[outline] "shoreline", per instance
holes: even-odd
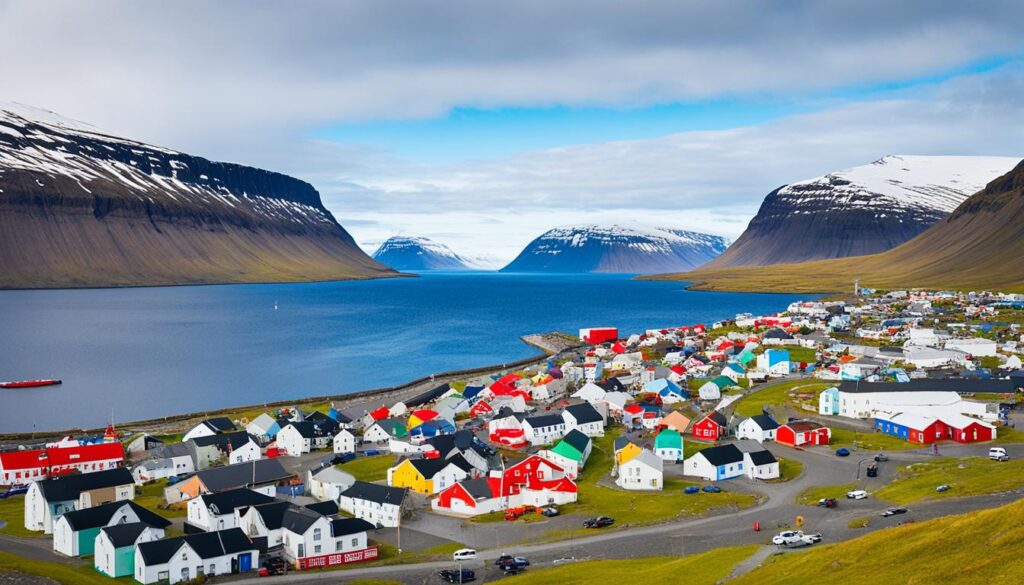
[[[450,383],[467,377],[538,364],[551,358],[584,346],[582,342],[569,344],[570,335],[558,332],[525,334],[519,339],[527,345],[540,350],[540,354],[509,362],[441,372],[425,376],[394,386],[375,388],[346,394],[309,396],[288,400],[230,406],[214,409],[171,414],[162,417],[115,423],[114,428],[127,438],[141,433],[160,434],[173,434],[171,427],[179,423],[183,424],[209,417],[228,415],[241,411],[262,409],[271,410],[282,407],[310,405],[329,401],[335,403],[336,410],[347,411],[359,407],[361,403],[376,400],[393,403],[446,383]],[[102,435],[105,427],[96,427],[28,432],[0,433],[0,443],[45,442],[67,436]],[[564,343],[556,345],[550,338],[560,339]]]

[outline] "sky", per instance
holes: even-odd
[[[366,249],[394,234],[433,237],[461,254],[499,264],[512,259],[527,242],[554,226],[629,221],[738,237],[768,192],[782,185],[875,160],[887,154],[1024,155],[1024,34],[1024,2],[950,2],[933,0],[824,2],[654,1],[408,1],[174,2],[0,0],[0,99],[46,108],[114,133],[199,155],[288,173],[313,183],[332,212]]]

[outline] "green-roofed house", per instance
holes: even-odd
[[[579,430],[575,429],[567,433],[556,446],[549,450],[544,450],[538,454],[563,468],[565,475],[570,479],[575,480],[584,466],[592,450],[592,442],[590,438]]]
[[[657,435],[654,442],[654,453],[660,458],[665,461],[671,461],[678,462],[683,461],[684,457],[683,437],[678,430],[667,428],[660,431]]]
[[[736,385],[729,377],[723,376],[719,376],[714,379],[706,383],[699,388],[698,392],[701,400],[720,400],[723,389]]]
[[[744,367],[740,364],[735,362],[731,362],[724,367],[722,371],[722,375],[730,379],[733,383],[738,384],[740,380],[745,377],[746,371]]]
[[[756,360],[756,356],[751,350],[747,349],[742,352],[737,356],[734,359],[745,367],[748,367],[751,362]]]

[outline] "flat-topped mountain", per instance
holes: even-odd
[[[518,257],[500,271],[507,272],[587,273],[591,272],[647,274],[675,270],[687,270],[703,265],[723,252],[729,244],[724,237],[670,228],[614,225],[609,226],[583,225],[556,228],[546,232],[528,244]]]
[[[313,281],[394,276],[398,273],[370,259],[324,206],[317,191],[310,184],[282,174],[236,164],[216,162],[161,147],[103,134],[91,126],[26,106],[0,103],[0,288],[170,285],[175,284]]]
[[[781,187],[769,193],[745,231],[728,250],[705,268],[776,264],[871,254],[889,250],[911,239],[945,217],[967,198],[981,189],[988,182],[1011,169],[1019,161],[1012,157],[950,156],[887,156],[870,164],[849,168]]]

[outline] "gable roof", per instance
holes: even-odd
[[[204,426],[215,433],[220,433],[234,431],[238,429],[233,422],[227,417],[215,417],[213,418],[205,419],[192,427],[193,429],[200,426]]]
[[[281,528],[285,529],[297,534],[304,534],[308,531],[310,527],[324,516],[313,510],[306,508],[302,508],[295,506],[291,506],[283,512],[281,519]]]
[[[169,521],[129,500],[112,502],[89,508],[67,512],[62,516],[73,530],[77,531],[105,526],[121,509],[127,506],[139,517],[141,523],[160,528],[164,528],[170,525]]]
[[[426,479],[431,479],[450,464],[454,464],[464,471],[470,471],[474,467],[460,454],[447,459],[411,459],[407,461]]]
[[[394,419],[383,419],[376,421],[375,424],[381,427],[384,432],[395,438],[400,438],[405,436],[409,433],[406,427],[401,421]]]
[[[167,563],[178,551],[184,544],[188,544],[201,558],[208,559],[248,551],[258,550],[257,545],[245,535],[241,528],[232,528],[226,530],[195,534],[138,544],[137,550],[141,555],[146,565],[151,566]]]
[[[586,435],[577,429],[573,429],[563,437],[562,441],[573,447],[575,449],[580,453],[584,453],[587,447],[591,443],[591,439]]]
[[[580,404],[572,405],[565,408],[564,412],[570,413],[576,420],[578,424],[582,424],[598,422],[604,422],[604,419],[599,412],[595,409],[593,405],[589,403],[582,403]]]
[[[337,503],[332,500],[328,500],[320,502],[314,502],[306,505],[303,507],[325,516],[329,516],[337,514],[339,510]]]
[[[779,426],[776,421],[766,414],[757,415],[750,418],[759,428],[766,431],[777,429]]]
[[[237,449],[243,447],[251,441],[255,443],[255,439],[245,430],[224,433],[190,439],[187,443],[192,443],[198,447],[216,446],[226,451],[229,445],[231,449]]]
[[[331,521],[332,534],[336,537],[360,533],[375,529],[374,525],[365,520],[357,518],[338,518]]]
[[[298,432],[300,436],[306,439],[312,439],[316,437],[315,427],[312,421],[301,421],[299,422],[293,422],[286,426],[291,426]]]
[[[37,482],[40,491],[46,501],[55,502],[77,500],[81,492],[95,489],[134,484],[134,480],[128,469],[122,467],[84,474],[70,475],[45,480]]]
[[[700,451],[695,455],[701,455],[710,463],[716,466],[739,462],[743,461],[743,454],[733,443],[724,445],[712,447]]]
[[[656,435],[654,443],[655,448],[682,448],[683,444],[683,438],[679,431],[673,428],[665,428]]]
[[[727,424],[727,419],[719,411],[713,411],[706,416],[701,420],[710,420],[722,427],[725,427]]]
[[[275,498],[263,494],[246,488],[238,488],[220,492],[200,495],[202,501],[213,513],[218,515],[231,514],[235,510],[242,507],[265,504],[275,501]]]
[[[494,496],[487,478],[480,478],[478,479],[470,479],[459,482],[459,484],[469,495],[475,499],[486,499]]]
[[[149,525],[142,522],[136,522],[102,527],[101,532],[105,533],[115,548],[120,548],[129,546],[133,546],[138,538]]]
[[[613,377],[596,384],[608,392],[625,392],[626,388],[622,382],[617,377]]]
[[[748,453],[749,456],[753,465],[764,465],[777,462],[777,460],[771,452],[765,449],[765,450],[754,451]]]
[[[294,476],[286,470],[278,459],[263,459],[202,470],[196,474],[204,486],[211,492],[218,492],[250,485],[257,485],[278,482]]]
[[[525,419],[534,429],[538,428],[555,426],[564,424],[564,421],[562,417],[558,415],[550,414],[552,415],[541,415],[529,417]]]
[[[375,502],[374,503],[400,505],[403,503],[407,493],[407,488],[398,488],[360,481],[357,481],[340,495],[341,496]]]

